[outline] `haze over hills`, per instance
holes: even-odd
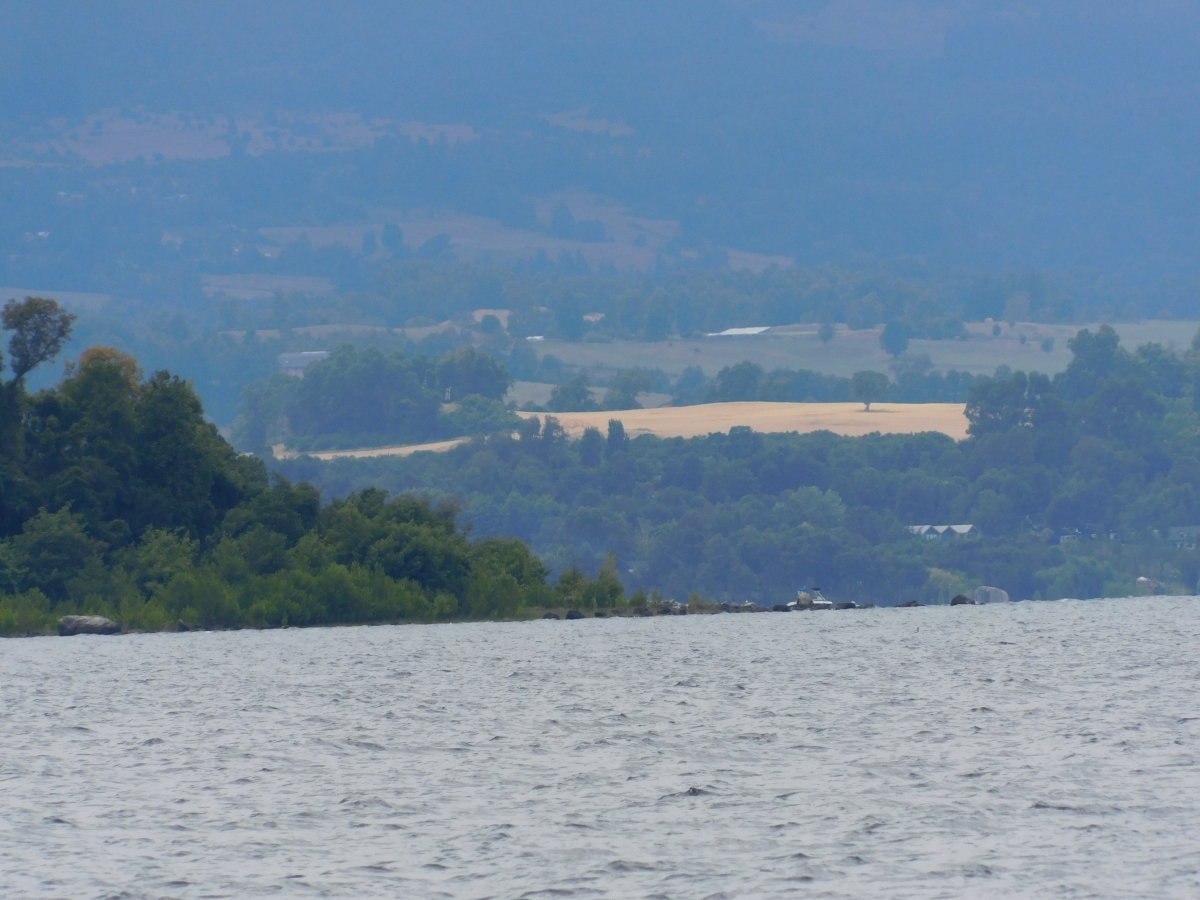
[[[125,1],[105,5],[3,3],[0,191],[8,213],[0,227],[0,283],[72,289],[198,293],[194,276],[237,271],[236,244],[259,229],[407,223],[406,239],[419,248],[434,226],[468,257],[578,254],[593,268],[647,269],[660,258],[750,266],[916,256],[937,265],[994,268],[1095,268],[1138,281],[1197,271],[1197,77],[1200,7],[1194,2],[774,2],[384,3],[256,2],[177,6]],[[175,251],[191,242],[207,247],[185,266]],[[436,224],[418,229],[420,210]],[[560,202],[572,215],[553,220]]]

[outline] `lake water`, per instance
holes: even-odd
[[[1200,897],[1200,601],[1192,598],[1147,599],[817,613],[0,640],[0,893],[5,897],[491,897],[738,898]]]

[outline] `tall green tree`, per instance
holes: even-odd
[[[554,388],[546,407],[551,412],[562,412],[593,411],[600,408],[592,397],[587,376],[579,375],[569,381]]]
[[[33,487],[24,477],[24,430],[22,423],[27,397],[24,383],[26,375],[39,365],[56,357],[71,334],[76,316],[63,310],[55,300],[27,296],[23,301],[9,300],[0,315],[5,329],[13,332],[9,348],[13,377],[0,386],[0,528],[5,534],[14,531],[32,499]]]
[[[14,380],[19,382],[31,371],[39,365],[57,356],[70,336],[76,316],[63,310],[55,300],[27,296],[24,301],[10,300],[4,307],[1,316],[5,330],[14,332],[9,347]]]
[[[436,433],[436,420],[441,399],[436,387],[436,379],[425,357],[408,358],[372,347],[360,352],[350,345],[343,345],[327,359],[309,366],[296,390],[288,413],[293,433],[309,436],[343,435],[369,443],[382,441],[417,442],[430,438]]]
[[[883,398],[889,387],[889,382],[886,376],[881,373],[870,371],[860,371],[853,375],[851,381],[851,394],[854,400],[864,403],[865,409],[869,411],[871,403],[875,402]]]
[[[512,379],[502,363],[494,357],[479,352],[472,347],[465,347],[440,358],[436,365],[436,386],[445,399],[458,400],[473,394],[494,400],[502,400],[512,383]]]
[[[615,377],[604,399],[604,408],[611,410],[636,409],[641,407],[637,398],[640,393],[652,390],[654,385],[651,376],[639,368],[624,369]]]

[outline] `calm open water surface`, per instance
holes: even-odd
[[[1150,599],[817,613],[0,640],[0,893],[5,897],[666,897],[1139,897],[1200,897],[1200,599]]]

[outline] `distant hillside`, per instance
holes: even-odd
[[[79,290],[193,291],[190,271],[207,276],[246,267],[234,249],[256,229],[376,225],[402,219],[419,245],[444,232],[467,254],[474,239],[462,216],[479,216],[521,235],[547,234],[546,256],[581,252],[590,266],[654,265],[657,257],[723,264],[776,256],[806,264],[860,257],[916,256],[940,264],[1001,269],[1087,267],[1143,278],[1200,269],[1200,187],[1191,162],[1200,127],[1193,102],[1200,63],[1200,7],[1193,3],[918,0],[712,0],[456,3],[285,0],[195,6],[124,0],[99,5],[70,0],[52,6],[6,2],[0,40],[0,188],[7,214],[0,228],[0,282]],[[555,222],[557,200],[577,190],[646,223],[641,256],[634,231],[577,205]],[[354,283],[353,266],[332,256],[303,273]],[[431,234],[420,223],[445,219]]]

